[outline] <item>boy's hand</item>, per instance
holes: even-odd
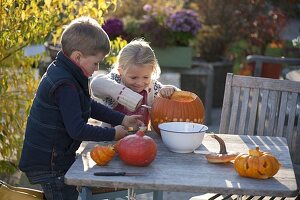
[[[119,125],[117,126],[115,126],[116,133],[115,134],[115,138],[113,138],[117,141],[121,139],[127,135],[128,135],[128,131],[123,127],[125,126]]]
[[[126,115],[123,120],[122,123],[123,127],[124,125],[127,130],[130,126],[131,128],[132,126],[133,130],[137,130],[139,126],[145,126],[143,122],[139,119],[142,119],[143,116],[141,115],[132,115],[130,116]]]
[[[164,98],[170,98],[173,93],[174,93],[175,89],[176,88],[169,86],[165,86],[167,87],[161,88],[160,92],[159,90],[159,95]]]

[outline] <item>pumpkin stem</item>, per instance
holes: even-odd
[[[136,133],[136,135],[143,137],[145,134],[145,132],[141,130],[138,130]]]
[[[219,154],[227,154],[226,146],[224,140],[222,139],[218,136],[214,134],[215,135],[211,135],[211,137],[217,140],[220,146],[220,149]]]
[[[140,126],[139,129],[139,131],[141,131],[145,132],[147,130],[147,126]]]
[[[255,149],[251,149],[247,152],[249,152],[249,155],[254,156],[261,156],[263,153],[259,150],[259,146],[256,146]]]

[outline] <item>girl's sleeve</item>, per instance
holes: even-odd
[[[180,88],[175,87],[177,86],[171,85],[165,85],[158,81],[159,80],[155,80],[153,81],[154,97],[156,97],[161,89],[165,87],[172,87],[176,90],[174,91],[180,91]]]
[[[68,133],[70,137],[76,140],[81,141],[85,140],[86,141],[109,141],[114,140],[115,134],[115,128],[104,128],[87,124],[82,117],[82,113],[79,96],[75,86],[68,84],[64,84],[57,88],[55,92],[55,99],[62,117],[63,122]],[[111,118],[110,120],[114,122],[113,124],[117,123],[121,124],[124,117],[124,115],[119,113],[119,114],[115,112],[111,113],[107,110],[103,108],[103,113],[101,114],[104,119],[106,117],[103,115],[108,114],[106,118]]]
[[[92,95],[96,97],[104,100],[107,97],[111,97],[111,98],[127,108],[127,109],[131,111],[135,111],[135,110],[143,99],[143,96],[135,92],[123,85],[118,83],[115,81],[111,79],[106,75],[97,75],[91,82],[91,86],[90,84]]]
[[[163,86],[163,84],[156,80],[153,81],[154,96],[155,98],[158,94],[158,93]]]

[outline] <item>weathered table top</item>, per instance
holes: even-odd
[[[212,164],[208,163],[204,155],[210,151],[216,152],[220,150],[218,142],[207,134],[204,138],[203,142],[199,149],[200,154],[191,153],[183,154],[170,152],[164,145],[159,137],[155,134],[151,132],[147,134],[154,138],[158,146],[158,151],[156,159],[147,167],[137,167],[125,165],[117,155],[107,166],[98,166],[90,159],[89,152],[96,142],[89,142],[81,155],[77,159],[65,176],[65,184],[98,187],[127,188],[159,190],[179,192],[195,192],[204,193],[208,192],[228,194],[237,194],[267,196],[296,196],[297,192],[297,186],[287,143],[285,138],[279,137],[253,136],[239,135],[219,134],[220,137],[224,139],[228,151],[246,153],[249,148],[254,148],[258,144],[261,150],[270,152],[278,158],[282,166],[276,175],[272,178],[266,180],[262,180],[240,177],[235,171],[232,163],[226,164]],[[142,176],[94,176],[93,172],[101,172],[110,171],[142,172],[146,174]]]

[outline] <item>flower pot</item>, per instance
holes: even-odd
[[[191,68],[192,64],[193,49],[191,47],[175,46],[171,46],[173,47],[159,48],[154,47],[153,49],[159,64],[161,68],[165,67],[182,68]]]
[[[274,63],[263,63],[262,66],[261,75],[259,76],[267,78],[279,79],[279,78],[281,74],[282,68],[282,64]],[[255,67],[255,63],[254,62],[246,64],[245,68],[249,69],[252,73],[250,74],[253,75],[254,73]]]
[[[261,76],[267,78],[279,79],[282,69],[282,64],[278,64],[264,63],[263,65],[262,72]]]

